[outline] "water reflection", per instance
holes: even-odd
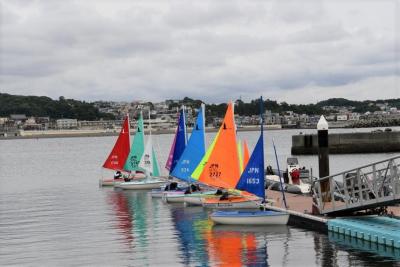
[[[127,248],[132,248],[137,245],[147,247],[147,240],[146,236],[147,230],[146,220],[147,212],[145,212],[144,207],[147,206],[143,202],[144,198],[143,193],[146,192],[141,192],[135,193],[127,191],[109,191],[107,197],[107,203],[112,206],[115,212],[116,222],[116,229],[122,234],[124,243],[129,247]],[[134,239],[138,239],[135,245],[134,243]]]
[[[339,246],[337,247],[350,249],[359,252],[365,252],[367,253],[362,253],[363,257],[359,257],[363,260],[368,259],[368,257],[373,257],[377,258],[377,256],[382,257],[382,261],[389,258],[395,260],[400,261],[400,249],[384,246],[384,245],[371,242],[353,237],[345,236],[345,235],[332,232],[328,232],[329,241]]]
[[[286,226],[237,226],[215,225],[208,219],[208,212],[201,207],[184,207],[178,204],[165,204],[159,199],[153,199],[144,191],[122,191],[108,190],[107,195],[107,203],[112,209],[113,220],[111,221],[119,236],[118,240],[124,247],[123,251],[126,255],[122,260],[131,265],[141,265],[206,266],[341,266],[345,265],[356,266],[375,266],[383,260],[388,266],[395,266],[400,259],[400,251],[363,241],[331,233],[328,235]]]
[[[208,219],[207,213],[203,209],[202,207],[190,207],[184,208],[180,205],[168,205],[170,206],[174,225],[178,233],[177,237],[181,243],[179,247],[183,254],[182,262],[185,266],[194,263],[201,264],[201,266],[208,266],[209,260],[207,253],[205,253],[206,249],[206,243],[203,237],[204,232],[209,230],[211,226],[211,223]]]
[[[116,227],[122,235],[124,242],[128,247],[128,248],[132,248],[133,239],[132,232],[133,224],[129,206],[128,199],[123,192],[117,192],[111,191],[107,196],[107,203],[112,207],[115,212],[116,222]]]

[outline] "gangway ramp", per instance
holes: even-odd
[[[335,216],[350,215],[357,211],[372,210],[376,211],[387,206],[394,205],[400,203],[400,156],[396,156],[385,160],[376,162],[363,166],[318,179],[313,182],[313,197],[314,203],[320,214]]]

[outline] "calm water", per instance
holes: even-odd
[[[98,179],[113,174],[100,168],[115,140],[115,136],[94,138],[77,138],[0,141],[0,266],[161,266],[347,266],[400,266],[400,252],[372,246],[357,241],[292,227],[212,227],[205,209],[163,204],[160,200],[149,197],[146,192],[117,191],[112,188],[98,188]],[[275,138],[282,167],[290,154],[291,136],[300,130],[267,131],[265,149],[267,163],[274,166],[271,139]],[[332,173],[390,157],[396,154],[366,154],[362,155],[332,155],[330,161]],[[172,140],[172,135],[154,136],[161,167],[163,166]],[[300,164],[318,169],[316,156],[300,156]],[[240,136],[247,139],[252,150],[258,136],[257,132],[240,132]],[[214,135],[209,133],[208,140]]]

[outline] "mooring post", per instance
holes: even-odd
[[[329,163],[328,130],[328,123],[322,114],[317,125],[318,135],[318,148],[319,170],[319,178],[329,176]],[[323,202],[327,202],[331,201],[330,186],[330,180],[328,179],[321,182],[321,193]]]

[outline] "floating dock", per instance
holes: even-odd
[[[392,247],[388,247],[388,246],[365,240],[356,238],[357,237],[352,237],[341,234],[335,232],[329,231],[328,233],[328,237],[330,241],[342,246],[349,247],[349,248],[370,253],[373,253],[379,256],[392,258],[399,261],[400,259],[400,249]]]
[[[380,216],[373,216],[352,217],[344,218],[340,218],[332,219],[328,220],[328,230],[334,232],[348,236],[353,237],[375,243],[396,248],[400,248],[400,220],[392,218]]]

